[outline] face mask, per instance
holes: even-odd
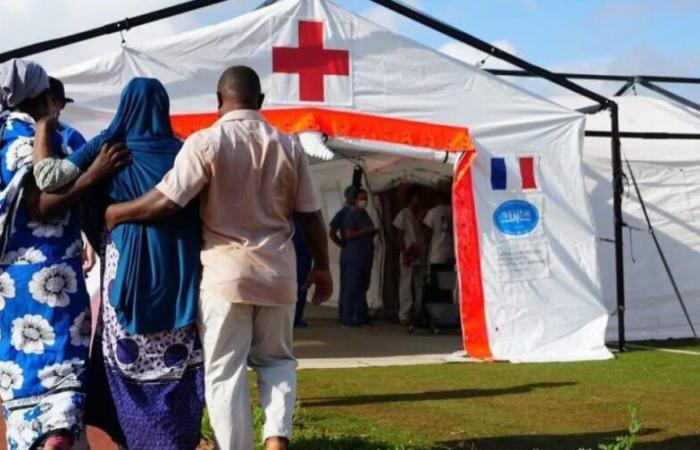
[[[366,209],[368,204],[368,201],[366,200],[358,200],[357,202],[357,206],[362,209]]]

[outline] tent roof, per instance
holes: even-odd
[[[53,75],[63,80],[70,95],[78,101],[65,112],[66,120],[90,135],[105,126],[116,108],[120,89],[134,76],[154,76],[164,83],[172,99],[171,108],[174,115],[212,114],[216,108],[214,92],[219,75],[225,67],[234,64],[244,64],[255,68],[261,76],[263,88],[267,95],[266,108],[319,108],[346,111],[455,127],[468,127],[472,135],[485,138],[521,133],[523,128],[547,127],[580,119],[580,114],[531,93],[473,66],[463,63],[404,37],[395,34],[326,0],[282,0],[272,5],[224,22],[153,42],[135,43],[128,47],[62,70]],[[322,22],[323,49],[347,51],[349,56],[348,75],[328,75],[324,77],[325,97],[322,101],[303,101],[298,74],[279,73],[273,63],[274,47],[296,48],[300,45],[301,21]]]
[[[620,131],[627,132],[688,133],[695,134],[700,133],[700,113],[692,109],[669,100],[645,96],[628,95],[612,98],[619,106]],[[700,161],[700,140],[664,139],[635,139],[625,138],[622,143],[622,150],[630,160],[665,163],[691,161]],[[610,159],[610,138],[585,137],[584,152],[589,156]],[[586,130],[597,131],[611,131],[610,115],[608,111],[602,111],[586,117]],[[552,100],[573,109],[583,108],[594,105],[589,100],[578,97],[559,97]]]

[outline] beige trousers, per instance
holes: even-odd
[[[276,436],[292,439],[292,423],[296,393],[296,371],[297,363],[293,353],[292,335],[295,304],[274,307],[234,303],[202,291],[200,298],[198,314],[198,328],[203,347],[205,376],[205,396],[217,447],[221,450],[252,450],[255,442],[247,366],[257,372],[259,397],[264,414],[263,440]]]

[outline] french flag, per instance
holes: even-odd
[[[517,190],[519,188],[523,190],[534,190],[538,189],[535,171],[535,157],[529,156],[517,157],[517,165],[519,169],[519,173],[513,171],[513,167],[516,163],[515,159],[497,157],[491,158],[491,186],[493,190]],[[518,180],[520,182],[518,187]]]

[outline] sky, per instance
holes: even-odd
[[[632,75],[666,75],[700,77],[700,0],[403,0],[416,8],[531,62],[553,71]],[[0,0],[0,52],[73,33],[182,2],[182,0],[6,0]],[[479,64],[486,56],[462,44],[399,16],[367,0],[334,0],[340,5],[398,33],[472,64]],[[155,39],[226,20],[256,8],[263,0],[229,0],[224,3],[134,29],[125,34],[127,43]],[[120,44],[120,35],[111,35],[32,57],[52,71],[116,49]],[[566,93],[541,80],[515,80],[541,95],[555,96]],[[663,85],[700,103],[700,86]],[[621,83],[583,82],[586,86],[603,94],[611,95]],[[484,67],[509,67],[506,63],[488,57]]]

